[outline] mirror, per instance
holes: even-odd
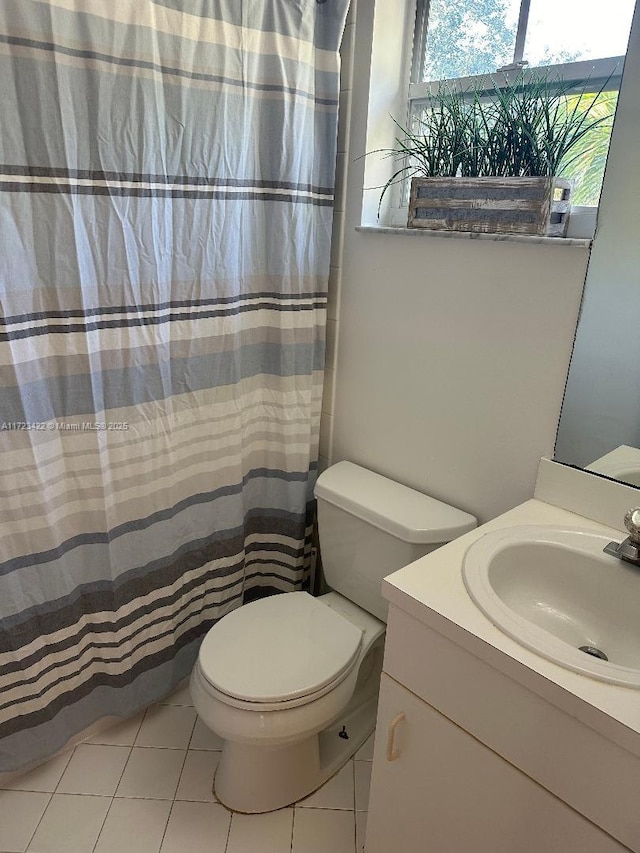
[[[580,315],[558,431],[554,459],[598,473],[640,487],[640,167],[637,154],[640,136],[640,4],[636,5],[601,197],[597,231],[591,251]]]

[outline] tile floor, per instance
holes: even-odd
[[[264,815],[251,816],[229,813],[211,794],[211,782],[220,754],[220,742],[198,719],[186,687],[136,717],[116,726],[13,781],[0,792],[0,853],[199,853],[363,853],[373,746],[371,738],[342,770],[314,794],[292,807]]]

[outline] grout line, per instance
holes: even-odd
[[[354,822],[354,826],[355,824],[356,799],[356,767],[355,760],[351,759],[350,758],[352,766],[353,790],[353,802]]]
[[[225,845],[225,849],[224,853],[227,853],[229,846],[231,831],[232,824],[234,816],[235,816],[233,812],[230,818],[229,823],[226,842]]]
[[[171,819],[173,811],[176,802],[174,798],[171,805],[165,826],[159,848],[158,849],[158,853],[161,853],[169,823]]]
[[[158,851],[160,853],[162,848],[168,827],[176,801],[176,795],[179,788],[186,761],[188,754],[188,747],[185,751],[182,767],[181,767],[176,786],[172,799],[171,805]],[[194,722],[194,728],[195,726],[195,720]]]
[[[357,853],[357,833],[356,810],[356,803],[357,805],[356,796],[356,763],[355,758],[352,760],[353,772],[353,791],[354,799],[353,806],[354,804],[353,819],[353,833],[354,849],[355,853]]]
[[[293,853],[294,834],[296,813],[297,811],[296,805],[294,805],[292,819],[291,836],[290,849],[290,853]]]
[[[163,746],[141,745],[134,745],[130,748],[143,749],[154,749],[170,751],[183,751],[188,750],[188,746],[175,747]],[[207,750],[210,751],[215,751],[213,750]]]
[[[124,775],[126,769],[133,753],[133,746],[129,746],[129,754],[117,782],[115,786],[113,795],[111,797],[111,802],[108,808],[92,849],[92,853],[96,848],[105,825],[109,814],[115,799],[115,795]]]
[[[157,853],[160,853],[161,849],[163,845],[170,818],[172,813],[175,800],[173,800],[166,818],[165,824],[160,842]]]
[[[136,746],[137,741],[143,726],[145,720],[151,709],[156,706],[152,705],[146,708],[143,715],[142,719],[135,736],[133,745],[131,746]]]
[[[97,845],[105,825],[107,818],[109,814],[115,798],[112,795],[111,800],[108,808],[106,812],[98,833],[96,837],[96,840],[92,848],[92,853],[95,849]]]
[[[133,745],[129,749],[129,754],[126,761],[117,783],[114,790],[113,798],[115,798],[117,791],[133,754]]]
[[[74,797],[81,796],[79,797],[98,798],[112,798],[116,795],[102,794],[91,793],[81,792],[57,792],[56,796],[65,797],[74,796]],[[1,852],[4,853],[4,851]]]
[[[158,797],[142,796],[138,795],[134,796],[128,795],[114,795],[114,799],[125,800],[139,800],[161,802],[173,802],[176,797]],[[203,802],[201,801],[185,801],[188,802]],[[88,795],[82,795],[85,796],[90,796]]]
[[[354,849],[355,853],[358,853],[357,838],[357,814],[354,810]]]
[[[194,735],[196,725],[198,720],[198,719],[197,711],[193,722],[192,728],[187,744],[186,748],[188,752],[189,747]]]
[[[70,752],[69,759],[54,789],[53,794],[57,793],[61,782],[64,776],[74,754],[77,748],[76,744]]]
[[[31,844],[39,826],[42,821],[47,810],[51,802],[53,797],[53,793],[49,793],[49,799],[45,808],[33,831],[25,848],[27,852]]]

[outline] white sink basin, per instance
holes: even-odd
[[[603,553],[603,549],[611,538],[575,528],[531,525],[502,529],[487,533],[469,547],[463,562],[463,576],[468,592],[476,604],[495,625],[519,643],[565,667],[597,679],[640,689],[640,569]],[[605,661],[579,650],[582,645],[605,652],[609,660]]]

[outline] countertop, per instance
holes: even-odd
[[[538,500],[532,499],[388,576],[383,583],[383,595],[390,603],[446,637],[564,711],[636,755],[640,757],[640,689],[622,687],[588,677],[564,668],[518,644],[493,624],[478,608],[467,593],[461,572],[464,555],[470,544],[489,531],[524,524],[565,525],[604,534],[618,541],[625,537],[621,532]]]

